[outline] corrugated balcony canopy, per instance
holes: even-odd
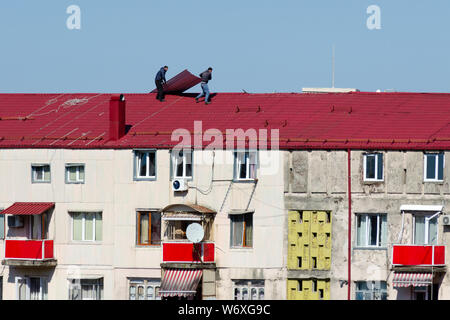
[[[187,269],[168,269],[165,273],[162,280],[161,285],[160,292],[162,297],[175,296],[190,296],[195,295],[197,287],[200,281],[202,274],[202,269],[195,269],[191,270]]]
[[[206,207],[198,205],[192,204],[171,204],[162,209],[161,212],[180,212],[184,213],[188,212],[192,213],[209,214],[215,214],[216,212]]]
[[[393,286],[396,287],[423,286],[427,286],[431,285],[432,281],[433,275],[432,273],[412,273],[400,272],[394,274],[393,282]]]
[[[0,212],[0,214],[23,215],[37,215],[41,214],[54,207],[55,203],[53,202],[17,202],[12,205],[6,209]]]

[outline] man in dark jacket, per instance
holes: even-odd
[[[207,70],[203,72],[199,75],[201,79],[201,83],[202,93],[199,94],[195,99],[198,104],[200,98],[204,96],[205,96],[205,104],[209,104],[210,103],[209,98],[210,93],[209,91],[208,84],[207,84],[209,80],[213,79],[212,78],[211,74],[213,69],[211,67]]]
[[[167,69],[168,71],[168,66],[164,66],[158,71],[155,78],[155,82],[158,92],[156,98],[162,102],[165,101],[164,98],[164,93],[163,84],[166,84],[166,80],[165,76]]]

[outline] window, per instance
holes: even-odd
[[[72,213],[73,229],[73,241],[102,241],[102,213],[98,212],[78,212],[76,213]]]
[[[99,278],[97,279],[69,279],[69,300],[103,300],[103,278]]]
[[[66,183],[84,183],[85,181],[85,168],[84,164],[66,164]]]
[[[156,151],[152,151],[135,151],[134,153],[135,179],[156,179]]]
[[[357,281],[356,284],[356,300],[387,300],[387,286],[385,281]]]
[[[230,215],[230,224],[231,228],[230,237],[230,242],[231,247],[252,247],[253,229],[253,213],[247,213],[245,214],[238,214]]]
[[[30,215],[28,221],[31,231],[30,233],[31,239],[47,239],[48,233],[48,222],[49,224],[48,212],[46,212],[39,215]]]
[[[387,214],[357,214],[357,247],[386,247],[387,239]]]
[[[181,150],[173,150],[171,155],[172,167],[172,178],[192,178],[192,150],[183,149]]]
[[[444,153],[426,153],[424,156],[424,173],[425,181],[443,181],[444,161]]]
[[[5,237],[5,215],[1,214],[0,215],[0,239],[4,239]],[[0,209],[0,211],[3,211],[3,209]]]
[[[15,277],[16,289],[16,294],[17,300],[47,300],[47,278],[39,277]]]
[[[137,245],[161,245],[161,216],[160,212],[145,212],[141,211],[137,213]]]
[[[186,232],[187,228],[191,223],[196,222],[200,223],[200,219],[197,220],[199,221],[193,220],[171,220],[167,219],[166,222],[165,237],[166,235],[167,240],[187,240]],[[206,235],[205,238],[206,240]]]
[[[364,180],[367,181],[382,181],[383,179],[383,154],[379,153],[374,153],[370,154],[364,154]]]
[[[160,288],[160,279],[130,279],[129,292],[129,300],[161,300],[160,293],[159,294]]]
[[[433,245],[437,244],[438,232],[438,218],[439,214],[437,213],[430,215],[418,214],[414,215],[414,244],[419,245]]]
[[[234,300],[264,300],[264,280],[237,280],[233,282],[233,286]]]
[[[46,164],[40,164],[42,165],[34,164],[36,165],[32,165],[32,183],[46,183],[50,182],[51,178],[50,177],[50,165]]]
[[[234,179],[239,181],[252,180],[256,180],[257,158],[257,151],[239,151],[235,153],[235,170]]]

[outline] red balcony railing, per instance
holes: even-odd
[[[445,246],[439,245],[393,245],[392,265],[397,266],[440,266],[445,265]]]
[[[199,243],[185,242],[163,242],[163,262],[184,263],[211,263],[215,261],[215,246],[213,242],[203,242]]]
[[[5,239],[5,259],[32,260],[43,260],[54,259],[54,251],[53,240],[21,240]]]

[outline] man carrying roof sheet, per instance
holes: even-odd
[[[163,84],[166,84],[166,80],[165,76],[167,69],[168,71],[168,66],[164,66],[158,71],[155,78],[155,82],[158,92],[156,98],[162,102],[164,102],[164,93]]]
[[[201,79],[201,87],[203,92],[198,95],[195,99],[198,104],[200,98],[204,96],[205,96],[205,104],[210,104],[209,97],[210,94],[207,82],[212,79],[212,75],[211,77],[212,71],[213,70],[210,66],[207,71],[202,72],[199,76]]]

